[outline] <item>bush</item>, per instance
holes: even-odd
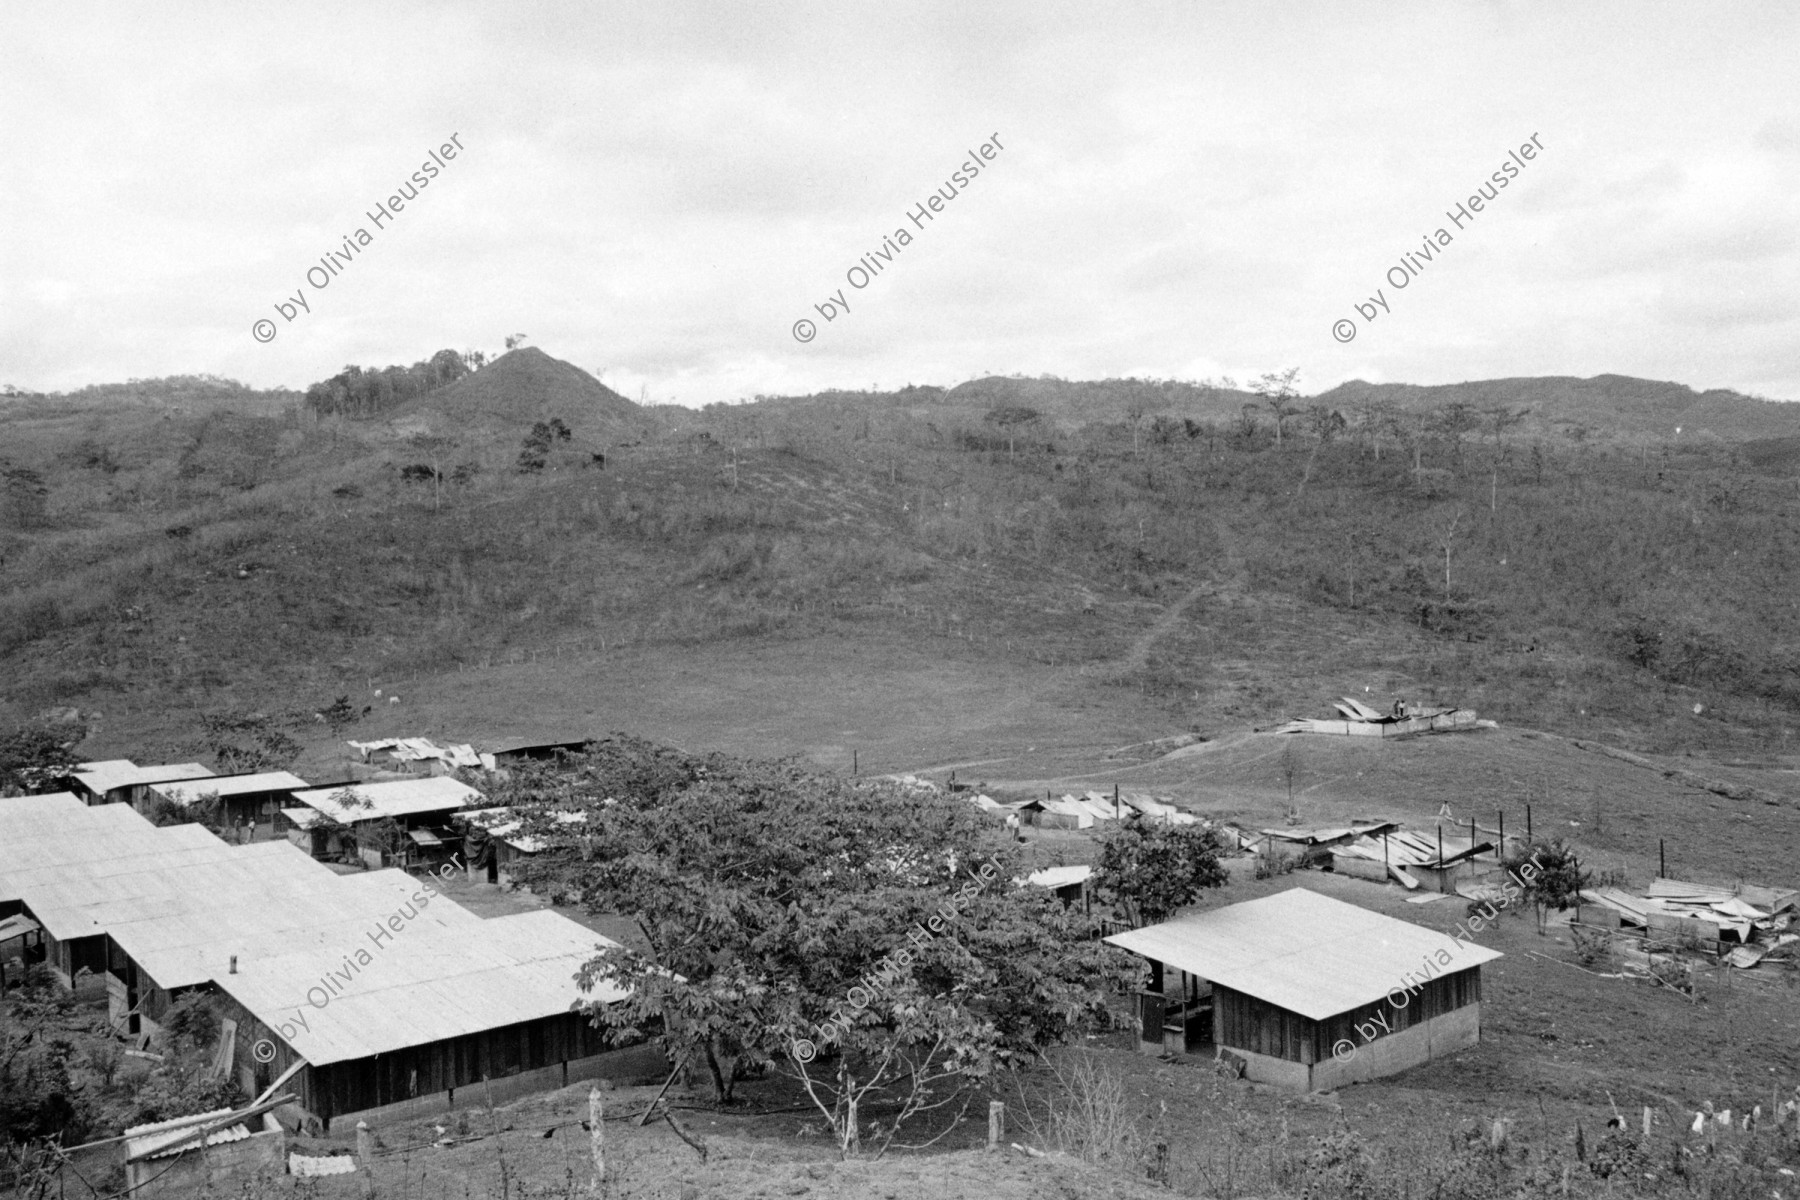
[[[1287,853],[1271,849],[1268,853],[1255,855],[1254,878],[1258,880],[1264,880],[1292,873],[1297,867],[1297,858]]]
[[[198,993],[190,993],[173,1002],[160,1023],[171,1046],[178,1049],[185,1046],[197,1050],[207,1047],[212,1043],[219,1029],[219,1020],[206,997]]]

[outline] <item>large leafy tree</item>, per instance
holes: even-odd
[[[858,1151],[869,1114],[881,1113],[880,1149],[914,1114],[966,1102],[982,1079],[1098,1022],[1110,1021],[1110,1000],[1135,979],[1136,963],[1095,939],[1088,918],[1064,910],[1048,893],[1016,884],[1012,849],[974,809],[937,795],[887,784],[814,775],[793,763],[685,757],[619,739],[556,772],[516,781],[513,800],[588,815],[581,827],[529,816],[525,828],[552,846],[525,869],[555,892],[582,895],[589,908],[636,917],[647,947],[602,954],[584,967],[583,982],[606,980],[631,988],[630,997],[599,1013],[615,1040],[654,1036],[674,1059],[705,1065],[722,1103],[749,1072],[772,1068],[797,1078],[831,1124],[845,1153]]]
[[[1101,897],[1117,906],[1123,918],[1134,925],[1154,924],[1168,919],[1184,906],[1193,902],[1204,889],[1222,887],[1229,880],[1212,843],[1210,827],[1202,824],[1178,825],[1139,819],[1118,824],[1104,834],[1094,882]]]

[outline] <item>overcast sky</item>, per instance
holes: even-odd
[[[7,0],[0,26],[0,382],[37,390],[187,372],[300,388],[344,366],[413,362],[443,347],[495,349],[515,331],[636,398],[694,404],[779,392],[956,382],[984,373],[1203,378],[1299,366],[1308,393],[1350,378],[1425,383],[1510,376],[1620,373],[1800,400],[1800,5],[1333,3],[1275,5],[982,3],[906,4],[32,4]],[[367,215],[455,134],[464,148],[399,214],[376,227]],[[845,272],[903,227],[914,238],[861,290]],[[371,236],[321,289],[305,273],[360,228]],[[997,156],[960,191],[949,180],[973,149],[997,137]],[[1435,255],[1397,289],[1387,274],[1430,235]],[[1498,190],[1488,178],[1533,136],[1543,148]],[[1498,194],[1459,228],[1444,215],[1485,183]],[[905,215],[941,187],[956,195],[920,230]],[[828,322],[814,307],[841,290],[851,309]]]

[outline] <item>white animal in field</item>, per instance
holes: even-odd
[[[400,703],[400,698],[397,694],[389,697],[388,702],[391,705]]]

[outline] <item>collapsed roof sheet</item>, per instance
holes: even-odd
[[[201,1138],[188,1139],[187,1134],[199,1127],[230,1116],[234,1110],[227,1108],[131,1127],[126,1130],[126,1159],[133,1160],[162,1158],[201,1148]],[[224,1127],[206,1135],[204,1141],[207,1147],[248,1139],[252,1133],[244,1122]]]

